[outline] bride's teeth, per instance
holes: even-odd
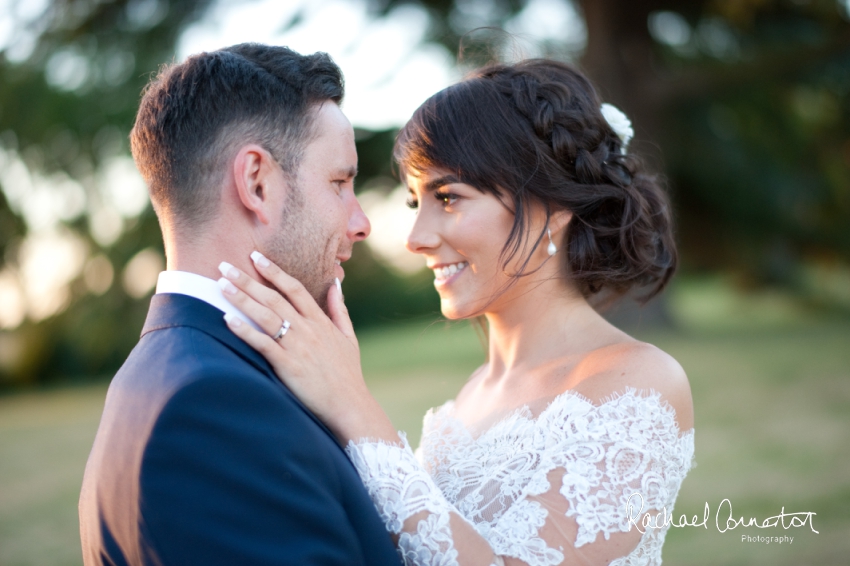
[[[468,264],[465,262],[460,262],[455,264],[451,264],[444,267],[439,267],[434,269],[435,277],[438,279],[446,279],[464,269]]]

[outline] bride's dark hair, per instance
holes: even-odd
[[[599,97],[589,80],[571,65],[550,60],[534,59],[511,65],[496,64],[482,68],[463,81],[435,94],[420,106],[398,136],[393,153],[402,177],[435,167],[449,171],[465,183],[510,202],[516,218],[502,253],[504,267],[524,247],[529,205],[534,201],[543,204],[548,218],[555,210],[567,209],[573,216],[566,230],[565,270],[587,299],[604,291],[611,296],[621,296],[633,288],[641,289],[641,301],[649,300],[663,289],[676,269],[677,261],[669,202],[657,179],[646,173],[639,159],[622,151],[622,142],[601,113]],[[532,251],[546,238],[545,227],[535,240]],[[522,274],[530,258],[531,252],[519,268]]]

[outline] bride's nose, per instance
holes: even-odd
[[[405,242],[406,248],[413,253],[427,253],[435,248],[439,245],[440,239],[439,235],[430,221],[427,214],[422,214],[421,210],[416,219],[414,225]]]

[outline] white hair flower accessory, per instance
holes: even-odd
[[[603,103],[600,109],[602,114],[612,129],[621,140],[623,153],[625,152],[629,142],[635,134],[630,120],[622,111],[612,104],[607,103]]]

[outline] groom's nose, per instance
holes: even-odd
[[[347,237],[352,241],[362,241],[371,233],[371,225],[369,220],[356,198],[352,196],[352,202],[349,208],[349,217]]]

